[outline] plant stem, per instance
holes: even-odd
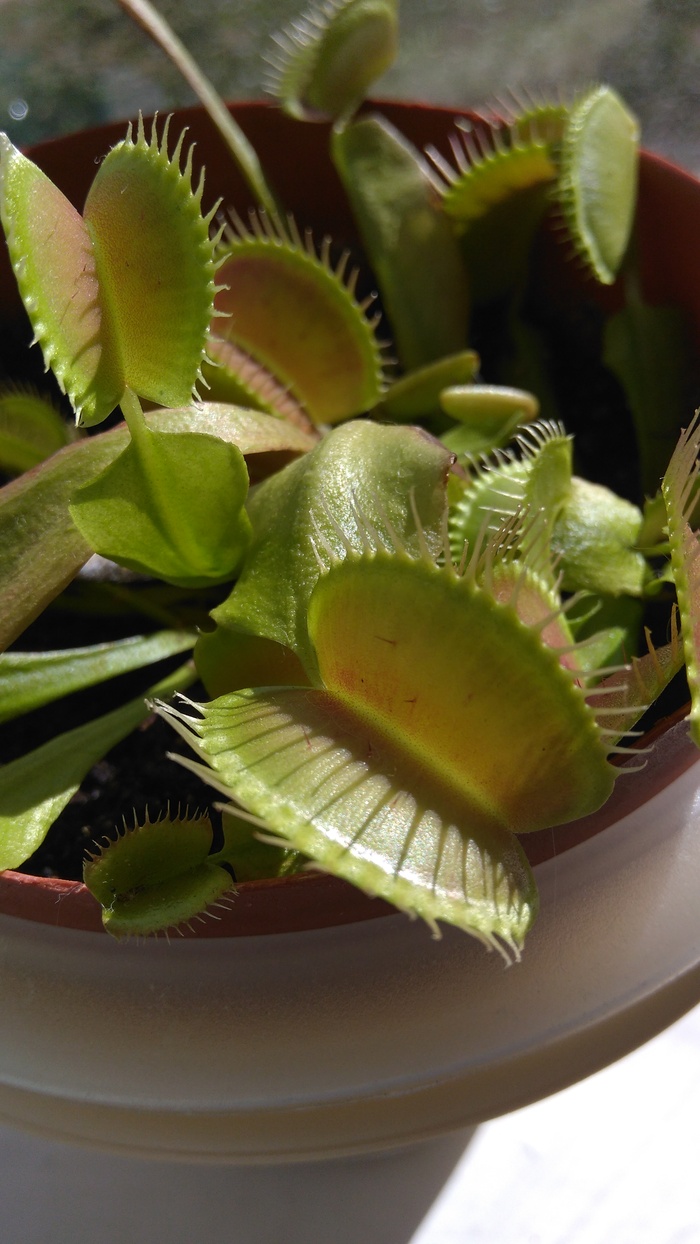
[[[267,182],[256,153],[243,132],[233,118],[213,86],[199,68],[195,61],[164,19],[147,0],[117,0],[121,7],[154,41],[171,60],[199,99],[229,148],[251,190],[262,208],[270,215],[279,215],[279,207],[272,191]]]
[[[120,405],[128,427],[132,441],[141,455],[147,460],[152,451],[148,439],[150,435],[139,399],[133,390],[127,387],[124,392]]]

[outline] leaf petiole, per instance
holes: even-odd
[[[120,6],[153,40],[171,60],[199,99],[227,145],[260,206],[271,216],[279,215],[279,209],[275,197],[266,180],[256,153],[243,132],[228,111],[220,97],[187,50],[163,18],[147,0],[119,0]]]
[[[193,534],[185,513],[183,522],[182,507],[173,488],[173,481],[160,452],[157,436],[147,426],[140,400],[133,390],[126,388],[120,404],[131,438],[131,445],[140,465],[140,472],[148,487],[148,496],[152,518],[164,537],[180,550],[186,560],[192,559],[196,562],[200,553],[198,541]]]

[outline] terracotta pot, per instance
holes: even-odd
[[[196,940],[116,945],[101,932],[99,909],[81,884],[8,872],[0,875],[0,1120],[136,1152],[235,1160],[277,1159],[378,1148],[476,1122],[535,1099],[601,1067],[658,1031],[700,998],[700,908],[695,899],[700,872],[700,770],[683,721],[662,728],[648,769],[634,778],[621,777],[609,805],[594,817],[528,838],[543,903],[522,964],[507,972],[468,937],[449,929],[440,943],[392,909],[335,879],[316,875],[243,885],[228,918],[205,926]],[[700,184],[658,158],[642,157],[639,242],[646,296],[685,308],[700,345],[700,266],[696,245]],[[254,143],[282,199],[300,222],[352,242],[353,229],[328,155],[325,126],[301,126],[263,105],[236,105],[236,115]],[[124,133],[121,124],[39,145],[32,156],[81,207],[98,158]],[[249,199],[217,136],[197,109],[178,113],[175,128],[187,123],[207,172],[207,194],[245,210]],[[453,124],[451,111],[391,104],[381,108],[418,145],[443,139]],[[10,273],[0,272],[0,324],[16,326],[21,310]],[[551,251],[548,261],[557,287],[577,296]]]

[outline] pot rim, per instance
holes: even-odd
[[[184,938],[219,938],[270,935],[326,928],[395,915],[397,909],[383,900],[366,894],[349,883],[321,872],[311,871],[286,878],[275,878],[239,883],[232,892],[233,900],[227,910],[206,913],[191,924],[176,930]],[[700,754],[689,736],[686,705],[658,724],[641,740],[644,746],[654,745],[644,768],[638,772],[634,749],[630,749],[630,759],[619,765],[620,773],[610,798],[597,812],[567,824],[519,837],[534,869],[596,836],[635,812],[700,759]],[[82,882],[42,877],[7,869],[0,873],[0,913],[54,927],[94,933],[104,933],[100,906]],[[634,770],[634,780],[628,782],[625,769]]]

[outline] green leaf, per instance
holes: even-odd
[[[442,413],[441,395],[448,387],[471,384],[480,364],[479,356],[473,350],[466,350],[413,370],[402,376],[390,385],[373,413],[399,422],[416,422]]]
[[[695,743],[700,747],[700,543],[689,522],[693,507],[700,470],[698,455],[700,451],[700,415],[696,414],[688,429],[682,432],[662,482],[662,491],[666,507],[673,578],[676,588],[688,683],[691,696],[690,731]]]
[[[516,954],[537,909],[536,891],[528,863],[516,839],[481,808],[466,809],[445,786],[422,771],[417,778],[415,762],[337,696],[311,688],[233,693],[202,707],[203,721],[188,717],[176,724],[201,757],[214,767],[218,779],[240,803],[265,821],[295,848],[318,862],[325,869],[431,922],[446,920],[494,945],[501,939]]]
[[[267,59],[272,68],[267,85],[291,116],[304,120],[335,119],[348,115],[360,104],[372,82],[388,68],[395,57],[398,33],[397,0],[334,0],[334,4],[316,4],[275,38],[275,50]]]
[[[382,552],[333,563],[319,580],[309,604],[309,628],[323,684],[410,754],[417,776],[429,769],[463,799],[467,808],[481,808],[513,832],[522,833],[571,820],[600,806],[612,790],[613,774],[579,688],[574,685],[557,648],[546,643],[542,634],[545,617],[524,622],[509,591],[503,604],[498,598],[498,575],[503,559],[496,545],[485,559],[487,569],[480,583],[472,578],[473,566],[461,577],[450,568]]]
[[[419,367],[465,349],[468,317],[467,279],[458,243],[440,205],[430,168],[417,150],[392,126],[380,116],[364,116],[332,134],[332,155],[354,212],[369,261],[377,279],[401,363],[407,369]]]
[[[560,555],[564,590],[586,590],[611,595],[626,593],[633,596],[641,595],[652,575],[644,556],[636,547],[642,523],[642,513],[636,506],[601,485],[573,476],[570,487],[570,493],[556,521],[552,539],[552,552]]]
[[[130,128],[126,139],[113,148],[99,166],[84,208],[85,224],[93,244],[98,282],[108,309],[125,387],[160,405],[175,407],[188,401],[199,378],[213,306],[214,290],[214,245],[209,236],[210,218],[201,217],[202,181],[194,193],[191,186],[191,151],[181,172],[182,134],[171,158],[167,152],[168,122],[159,140],[155,121],[148,141],[141,118],[135,139]]]
[[[51,402],[28,389],[17,389],[0,393],[0,469],[10,474],[19,474],[31,468],[65,446],[73,439],[68,425]]]
[[[15,868],[25,862],[42,843],[50,827],[78,789],[91,767],[144,720],[150,711],[145,701],[155,696],[168,696],[192,684],[196,675],[189,663],[152,687],[146,694],[91,722],[58,736],[34,751],[0,768],[0,869]]]
[[[154,431],[169,432],[195,432],[207,434],[239,448],[243,456],[256,455],[301,454],[313,449],[318,444],[318,434],[284,421],[272,415],[226,403],[208,402],[197,402],[183,407],[153,412],[146,415],[146,422]]]
[[[104,927],[115,937],[146,935],[170,928],[176,928],[196,917],[233,887],[230,872],[218,865],[210,856],[213,834],[207,814],[194,817],[167,814],[162,819],[129,829],[85,862],[84,877],[86,886],[102,905]]]
[[[330,261],[328,240],[318,250],[309,233],[303,241],[294,222],[250,216],[248,228],[234,216],[221,257],[219,276],[222,286],[216,298],[216,309],[224,315],[217,325],[217,335],[238,346],[272,373],[275,379],[289,389],[315,423],[335,423],[368,410],[379,399],[383,384],[381,352],[375,336],[376,322],[365,315],[371,300],[361,305],[353,294],[358,270],[347,272],[348,254],[344,253],[335,265]],[[226,352],[215,348],[216,361],[227,369]]]
[[[191,186],[191,152],[181,172],[182,135],[171,159],[167,150],[168,122],[159,140],[154,122],[149,142],[140,119],[135,140],[130,127],[126,139],[111,150],[101,164],[88,194],[83,218],[41,171],[17,151],[3,134],[0,138],[0,210],[20,291],[45,359],[72,402],[79,422],[93,424],[102,421],[121,401],[126,387],[163,406],[175,406],[188,401],[201,374],[215,290],[214,242],[209,238],[210,217],[201,217],[202,181],[194,193]]]
[[[539,403],[533,395],[523,390],[497,385],[467,384],[446,387],[440,395],[440,404],[445,413],[459,422],[459,426],[451,428],[440,438],[447,447],[459,455],[483,453],[503,444],[511,438],[518,426],[536,419],[539,412]]]
[[[342,556],[347,546],[360,552],[364,545],[363,522],[371,523],[391,548],[395,534],[410,550],[421,547],[412,510],[411,495],[423,528],[425,540],[435,553],[441,547],[447,476],[453,459],[440,443],[418,429],[356,421],[333,430],[314,451],[263,482],[250,499],[249,512],[253,526],[253,540],[239,580],[230,598],[212,612],[217,624],[270,639],[296,652],[313,680],[316,661],[307,636],[306,607],[320,572],[315,547],[322,541]]]
[[[78,488],[93,481],[121,452],[129,441],[126,428],[122,427],[88,438],[64,449],[30,473],[6,486],[0,493],[0,595],[3,605],[0,615],[0,650],[5,649],[40,612],[63,590],[93,551],[71,519],[69,505]],[[239,447],[242,453],[261,456],[283,452],[299,453],[313,447],[315,440],[290,424],[261,413],[215,404],[201,403],[178,410],[157,412],[146,417],[149,427],[162,432],[203,432]]]
[[[570,238],[591,272],[602,284],[614,283],[629,241],[636,208],[638,165],[639,125],[615,91],[607,86],[596,86],[572,107],[560,148],[560,172],[556,191]]]
[[[90,235],[84,219],[48,177],[12,145],[5,135],[0,135],[0,212],[19,289],[47,367],[51,367],[61,387],[68,396],[80,420],[92,424],[105,418],[118,404],[125,387],[120,357],[100,285]]]
[[[193,647],[196,637],[188,632],[163,631],[152,636],[140,636],[80,648],[39,652],[14,651],[0,655],[0,722],[6,721],[81,689],[91,686],[128,671],[137,669]]]
[[[93,482],[78,489],[70,506],[71,518],[94,551],[133,570],[144,572],[181,586],[198,587],[232,578],[250,539],[250,523],[243,507],[249,483],[243,454],[234,446],[202,434],[153,432],[144,426],[143,433]]]
[[[649,306],[628,289],[628,303],[624,309],[607,320],[604,331],[603,361],[622,384],[634,421],[640,460],[641,486],[645,492],[654,493],[676,444],[678,432],[690,407],[691,350],[685,317],[678,308]]]

